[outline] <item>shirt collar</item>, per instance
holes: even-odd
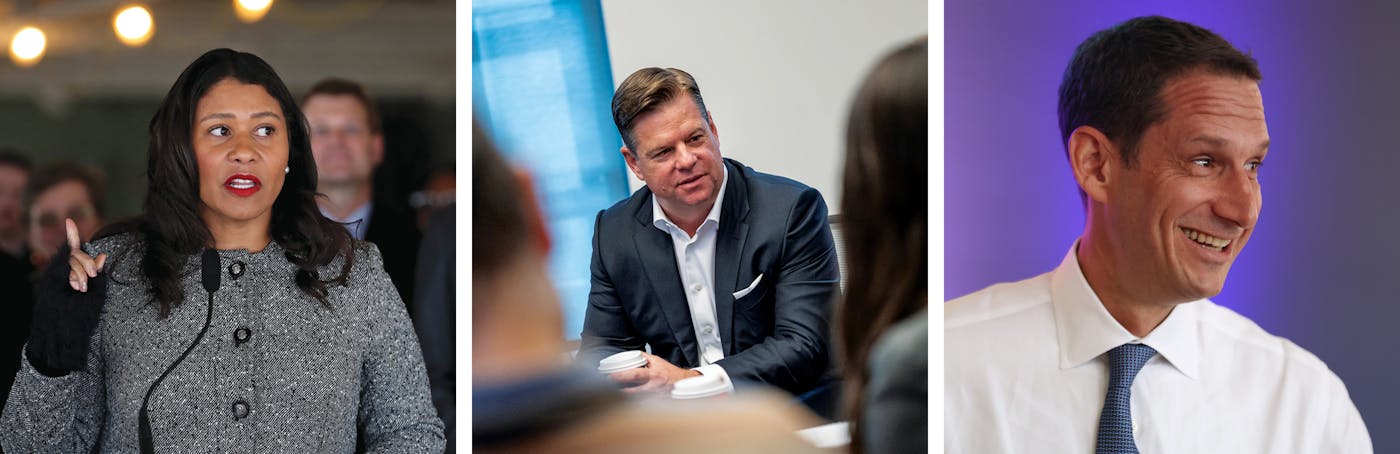
[[[722,181],[716,200],[701,226],[702,229],[705,225],[713,224],[718,226],[721,209],[728,180],[727,165],[723,167]],[[660,206],[657,197],[653,194],[651,201],[653,213],[653,225],[657,228],[668,232],[672,230],[681,231],[672,221],[668,219]],[[698,235],[699,229],[696,230]]]
[[[344,218],[336,218],[323,208],[319,211],[326,217],[338,223],[342,224],[355,239],[364,240],[365,235],[372,210],[373,202],[369,201],[364,204],[359,208],[349,214]]]
[[[1060,352],[1060,368],[1065,369],[1079,366],[1122,344],[1136,342],[1150,346],[1181,373],[1192,379],[1197,377],[1200,359],[1199,310],[1203,305],[1200,300],[1177,305],[1163,322],[1145,337],[1139,339],[1124,328],[1110,315],[1085,279],[1077,259],[1078,240],[1052,275],[1051,294]]]

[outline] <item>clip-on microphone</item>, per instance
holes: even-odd
[[[177,359],[167,367],[163,373],[148,388],[139,411],[138,434],[141,454],[154,454],[153,437],[148,414],[148,406],[150,398],[154,391],[173,369],[179,365],[200,342],[211,325],[213,304],[212,300],[214,292],[220,287],[221,275],[220,259],[215,249],[206,249],[201,255],[201,281],[204,288],[208,293],[208,303],[205,323],[195,339]]]

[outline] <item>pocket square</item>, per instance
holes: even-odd
[[[752,292],[758,285],[761,281],[763,274],[760,274],[753,282],[744,289],[733,293],[733,298],[736,300],[740,299]]]

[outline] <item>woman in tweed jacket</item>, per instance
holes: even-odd
[[[442,452],[442,426],[432,407],[420,347],[375,246],[351,240],[344,228],[320,215],[314,198],[317,178],[305,120],[282,81],[262,59],[250,54],[219,48],[198,58],[180,76],[152,120],[148,164],[148,193],[142,218],[110,228],[78,251],[76,235],[69,235],[73,250],[67,262],[55,260],[40,282],[40,299],[22,364],[0,423],[0,443],[9,452],[415,452]]]

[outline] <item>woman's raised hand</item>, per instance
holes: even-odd
[[[69,283],[74,290],[81,292],[86,292],[88,288],[88,279],[97,277],[98,273],[102,271],[107,254],[99,254],[95,259],[82,250],[80,236],[75,222],[70,218],[65,221],[68,244],[70,248],[69,262],[70,266]]]

